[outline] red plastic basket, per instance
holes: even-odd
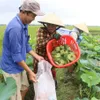
[[[61,36],[61,38],[59,40],[53,39],[48,42],[46,47],[47,55],[50,61],[50,62],[54,67],[59,68],[63,68],[68,67],[72,65],[79,60],[80,56],[80,50],[78,44],[76,42],[71,36],[67,35],[65,35]],[[76,55],[76,59],[71,62],[68,63],[64,65],[57,65],[56,62],[55,64],[51,55],[51,53],[55,48],[56,47],[61,45],[65,45],[64,44],[68,45],[75,54]]]

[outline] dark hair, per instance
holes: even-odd
[[[28,13],[33,13],[30,11],[25,11],[21,10],[21,6],[20,5],[19,10],[20,12],[30,14]]]
[[[30,11],[26,11],[20,10],[20,12],[30,14],[28,13],[33,13]]]

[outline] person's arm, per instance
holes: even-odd
[[[71,36],[77,41],[77,39],[78,37],[76,32],[71,32]]]
[[[41,56],[40,56],[37,54],[32,50],[28,53],[37,59],[39,61],[43,60],[45,59]]]
[[[25,69],[26,71],[27,73],[28,71],[29,79],[30,80],[34,82],[37,82],[35,73],[31,70],[25,62],[24,60],[20,62],[18,62],[18,66],[19,65]]]
[[[34,72],[31,71],[31,70],[25,62],[22,56],[21,55],[21,35],[20,31],[17,27],[12,29],[11,28],[9,35],[9,42],[11,54],[13,61],[22,67],[27,71],[29,75],[29,79],[33,81],[34,82],[36,82],[36,78]]]

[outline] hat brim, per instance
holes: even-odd
[[[64,25],[58,16],[53,13],[49,13],[47,14],[40,20],[38,22],[46,24],[53,24],[59,26],[64,27]]]
[[[41,11],[39,10],[35,12],[32,12],[38,16],[41,16],[46,15]]]
[[[89,33],[88,29],[77,26],[74,25],[75,27],[87,33]]]
[[[73,26],[87,33],[89,33],[88,27],[87,27],[85,23],[79,23],[81,24],[76,24]]]
[[[46,24],[51,24],[56,25],[62,27],[66,27],[64,25],[60,25],[53,23],[42,21],[38,21],[39,23]]]

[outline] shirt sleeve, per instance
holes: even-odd
[[[71,32],[71,36],[76,40],[77,40],[77,33],[75,32]]]
[[[9,42],[11,54],[12,58],[14,61],[15,62],[21,62],[23,59],[21,55],[21,47],[22,49],[21,44],[21,33],[19,29],[20,28],[14,28],[10,30],[9,35]]]

